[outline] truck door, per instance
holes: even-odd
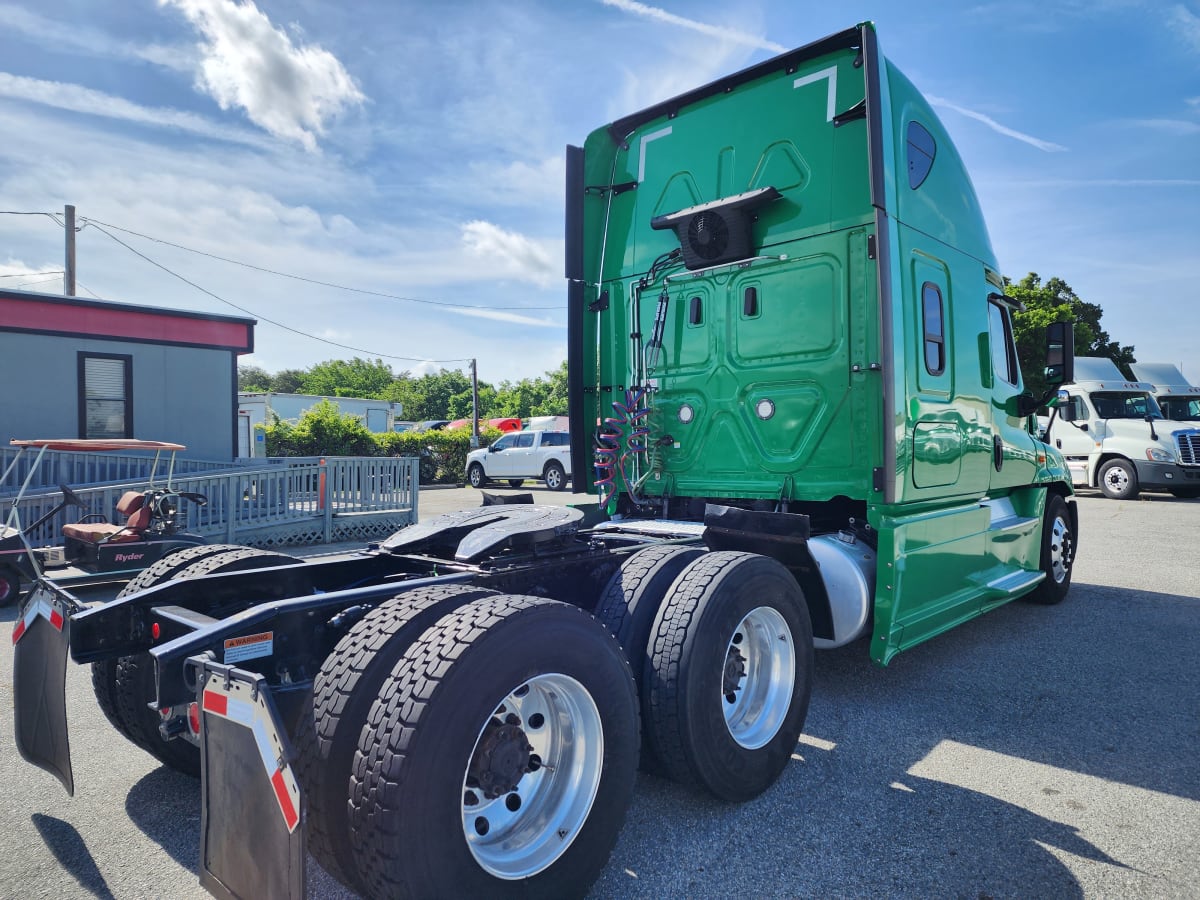
[[[1092,417],[1084,394],[1069,388],[1065,400],[1060,398],[1059,411],[1052,426],[1051,441],[1066,456],[1087,457],[1095,448],[1095,439],[1091,430],[1083,430]]]
[[[514,440],[509,450],[502,454],[504,468],[502,474],[512,476],[526,476],[540,473],[540,468],[535,464],[533,447],[536,434],[532,431],[513,434]]]
[[[1025,428],[1025,418],[1017,416],[1017,399],[1022,391],[1022,381],[1016,351],[1009,308],[997,299],[999,295],[992,294],[989,300],[989,339],[993,371],[992,409],[993,415],[991,494],[1000,489],[1027,485],[1034,482],[1037,470],[1035,440]]]

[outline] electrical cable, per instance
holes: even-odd
[[[143,260],[210,297],[259,320],[267,322],[286,331],[326,344],[370,356],[410,362],[430,362],[434,363],[467,362],[470,358],[443,359],[438,360],[401,356],[376,352],[315,336],[256,313],[228,300],[181,275],[134,248],[111,233],[94,220],[88,222],[99,231]]]
[[[385,292],[359,288],[288,273],[207,252],[90,218],[80,218],[81,223],[104,226],[127,234],[230,264],[269,274],[319,286],[388,299],[439,306],[476,310],[563,310],[564,306],[481,306],[397,295]]]

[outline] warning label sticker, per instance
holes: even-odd
[[[229,664],[241,661],[270,655],[273,651],[273,631],[260,633],[224,640],[224,663]]]

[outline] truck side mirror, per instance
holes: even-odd
[[[1066,391],[1059,391],[1056,406],[1059,412],[1059,417],[1065,421],[1072,422],[1076,420],[1076,407],[1073,397]]]
[[[1056,322],[1047,326],[1046,339],[1046,359],[1045,378],[1048,385],[1055,386],[1072,382],[1074,378],[1074,353],[1073,322]]]

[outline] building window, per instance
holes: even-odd
[[[922,297],[924,332],[924,354],[927,371],[932,375],[941,375],[945,370],[945,334],[942,295],[937,286],[930,282],[925,282],[922,288]]]
[[[81,438],[113,439],[112,438],[133,438],[132,389],[132,357],[127,355],[78,353],[79,412],[79,429]]]

